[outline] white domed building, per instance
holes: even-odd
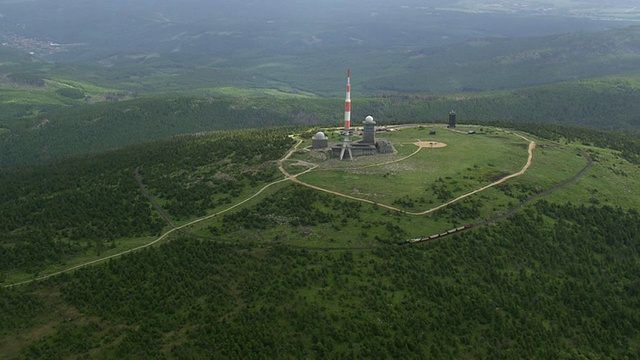
[[[328,138],[324,133],[320,131],[315,134],[312,138],[312,148],[315,149],[324,149],[329,147]]]
[[[372,116],[367,116],[363,122],[363,137],[361,141],[362,143],[367,144],[374,144],[376,143],[375,138],[375,128],[376,122],[374,121]]]

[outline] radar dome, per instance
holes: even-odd
[[[374,121],[372,116],[367,116],[365,119],[364,124],[375,124],[375,121]]]
[[[323,140],[327,139],[327,136],[322,132],[317,132],[313,137],[312,139],[315,140]]]

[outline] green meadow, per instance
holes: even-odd
[[[637,194],[640,187],[640,176],[637,166],[620,157],[619,152],[609,149],[595,148],[576,145],[589,153],[593,160],[593,166],[587,173],[576,181],[574,186],[567,187],[561,192],[555,192],[549,196],[549,201],[562,202],[570,202],[575,204],[586,203],[596,205],[606,205],[628,209],[640,209],[640,199]],[[559,167],[554,171],[549,171],[549,176],[556,175],[562,171],[567,171],[567,168]],[[574,155],[572,160],[578,162],[580,158]],[[570,161],[572,156],[567,156],[565,160]]]
[[[380,203],[399,207],[412,212],[422,211],[477,189],[510,174],[518,172],[526,164],[528,156],[527,150],[528,141],[503,130],[473,128],[476,133],[472,135],[465,132],[472,128],[462,127],[460,132],[450,131],[435,125],[383,133],[378,137],[391,141],[397,149],[397,154],[372,157],[358,157],[354,161],[338,163],[336,159],[331,159],[316,169],[298,177],[301,181],[330,190]],[[418,141],[437,142],[448,144],[441,148],[419,148],[414,143]],[[430,129],[436,129],[436,135],[429,135]]]
[[[322,218],[321,213],[333,214],[332,222],[268,227],[257,232],[250,228],[240,228],[225,232],[225,241],[247,244],[282,244],[311,248],[335,249],[375,247],[382,243],[430,235],[461,225],[499,217],[523,202],[540,197],[559,203],[571,202],[618,205],[629,208],[640,205],[631,195],[640,182],[633,165],[619,158],[610,150],[588,148],[580,144],[564,144],[537,138],[532,135],[485,126],[461,126],[455,131],[446,130],[442,125],[418,125],[382,133],[377,136],[393,142],[398,151],[394,154],[358,157],[352,161],[340,161],[324,153],[309,150],[310,140],[306,139],[283,165],[284,169],[304,183],[322,188],[328,192],[305,189],[300,185],[285,181],[269,188],[262,194],[228,212],[242,214],[243,209],[263,209],[274,204],[285,206],[315,193],[317,197],[309,197],[309,206],[316,208],[315,217]],[[521,170],[528,160],[528,140],[536,142],[531,165],[525,173],[439,209],[434,208]],[[219,233],[229,218],[217,216],[192,226],[188,230],[203,237]],[[447,147],[418,149],[417,141],[446,143]],[[602,185],[601,179],[615,182],[617,189],[625,188],[624,194]],[[589,164],[586,152],[593,158],[593,165],[583,177],[576,177]],[[365,200],[370,203],[345,198],[327,193],[332,191]],[[331,141],[339,140],[334,129],[324,129]],[[286,216],[275,221],[283,225],[289,220]],[[418,217],[407,215],[435,209]],[[394,211],[378,205],[390,205],[402,211]]]

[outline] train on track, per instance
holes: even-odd
[[[471,224],[466,225],[452,229],[441,233],[432,235],[428,237],[414,238],[397,244],[400,245],[405,245],[426,242],[437,239],[443,237],[472,228],[475,225]]]

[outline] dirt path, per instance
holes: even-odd
[[[541,197],[548,195],[558,190],[560,190],[574,183],[586,173],[593,165],[593,159],[585,152],[581,152],[581,154],[587,163],[583,169],[577,174],[571,178],[566,180],[559,184],[540,193],[534,195],[517,205],[510,209],[506,213],[484,221],[474,224],[476,226],[482,226],[490,224],[506,218],[514,214],[523,207],[540,198]]]
[[[387,165],[403,161],[415,155],[419,152],[421,151],[422,147],[417,147],[419,148],[412,153],[406,156],[399,159],[387,161],[387,162],[373,164],[354,167],[337,168],[333,169],[324,169],[327,170],[358,170],[367,168],[380,166]]]
[[[253,195],[237,203],[230,207],[218,212],[192,221],[180,226],[175,226],[164,212],[160,208],[160,212],[172,228],[167,231],[156,239],[150,242],[131,249],[80,264],[58,271],[52,273],[16,283],[4,285],[5,288],[28,284],[37,281],[43,280],[88,266],[96,264],[153,246],[166,239],[174,233],[179,232],[190,226],[209,219],[232,210],[248,202],[260,195],[268,188],[276,184],[290,180],[294,182],[310,188],[357,201],[373,204],[394,211],[403,212],[403,210],[384,204],[377,203],[373,201],[343,194],[302,182],[296,178],[301,175],[316,169],[318,165],[311,167],[303,172],[293,175],[289,174],[283,167],[284,162],[292,156],[302,142],[302,140],[298,140],[297,144],[279,161],[279,169],[285,177],[281,179],[268,184],[263,187]],[[437,207],[421,212],[416,213],[406,212],[411,215],[424,215],[449,205],[464,198],[486,189],[504,182],[510,179],[524,174],[531,164],[535,142],[530,141],[529,148],[529,158],[526,165],[518,172],[510,175],[482,188],[461,196]],[[365,166],[367,167],[384,165],[405,160],[410,157],[418,153],[423,147],[419,147],[415,152],[403,158],[385,163]],[[147,196],[152,198],[144,186],[137,170],[135,175],[143,193]],[[528,141],[523,135],[514,134]]]
[[[73,271],[84,267],[96,264],[153,246],[164,240],[174,233],[180,232],[188,227],[198,223],[212,218],[232,210],[250,201],[258,196],[268,188],[276,184],[290,180],[289,178],[285,178],[273,182],[266,185],[254,194],[244,200],[237,203],[225,209],[210,215],[202,217],[180,226],[175,226],[162,210],[161,213],[165,219],[172,228],[167,231],[156,239],[150,242],[131,249],[123,251],[104,257],[83,263],[58,271],[31,279],[11,284],[4,285],[5,288],[28,284],[33,282],[47,279],[55,276]],[[146,190],[143,185],[140,189],[144,194]],[[142,184],[141,179],[140,180],[139,184]]]
[[[530,141],[528,149],[528,159],[526,163],[522,169],[516,173],[506,176],[490,184],[458,197],[450,201],[436,207],[427,210],[422,212],[407,213],[413,215],[425,215],[433,212],[450,205],[463,199],[480,192],[503,183],[509,180],[522,175],[528,170],[532,163],[533,157],[533,152],[536,146],[536,142]]]
[[[409,215],[420,216],[434,212],[468,197],[503,183],[511,179],[522,175],[528,170],[532,163],[533,157],[533,152],[536,146],[536,143],[519,134],[513,134],[529,142],[528,153],[528,158],[526,163],[520,171],[504,177],[496,181],[485,186],[467,193],[440,205],[424,211],[418,212],[409,212],[392,206],[353,196],[320,187],[303,182],[296,177],[314,169],[314,167],[302,173],[294,175],[289,175],[281,166],[281,171],[291,180],[296,183],[307,187],[316,190],[331,194],[345,198],[379,206],[391,210],[405,213]],[[368,167],[385,165],[402,161],[418,153],[424,147],[419,147],[415,152],[403,158],[389,162],[356,168],[346,168],[341,170],[359,169]],[[291,153],[296,150],[294,149]]]
[[[294,152],[298,150],[298,148],[303,141],[302,140],[298,140],[298,142],[294,146],[283,158],[278,161],[278,168],[280,172],[284,175],[286,179],[290,178],[292,175],[289,174],[284,168],[284,162],[290,158]]]

